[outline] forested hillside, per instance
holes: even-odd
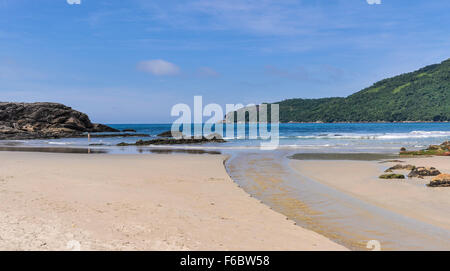
[[[345,98],[299,99],[291,99],[280,102],[280,122],[361,122],[392,121],[450,121],[450,58],[440,64],[431,65],[414,72],[404,74],[380,81],[371,86]]]

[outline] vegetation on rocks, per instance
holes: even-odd
[[[393,173],[389,174],[384,174],[379,177],[381,179],[405,179],[405,176],[402,174],[396,174]]]
[[[450,174],[441,174],[432,179],[428,185],[430,187],[450,187]]]
[[[427,148],[422,150],[416,151],[408,151],[404,148],[400,151],[400,155],[408,156],[407,155],[413,156],[428,155],[449,156],[450,156],[450,141],[446,141],[440,145],[431,145]]]

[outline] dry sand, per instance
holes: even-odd
[[[291,166],[304,176],[340,190],[367,202],[403,215],[450,230],[450,214],[449,210],[450,202],[450,188],[446,187],[438,188],[430,188],[425,185],[430,182],[431,176],[424,179],[415,178],[403,180],[386,180],[378,179],[385,169],[399,163],[386,163],[359,161],[306,161],[292,160]],[[418,166],[432,166],[437,168],[443,173],[450,173],[450,157],[429,157],[425,158],[416,158],[400,159],[406,162],[400,164],[410,164]],[[407,175],[409,171],[395,171]]]
[[[345,248],[314,232],[301,228],[248,195],[229,178],[223,166],[224,157],[219,155],[103,155],[0,152],[0,250],[65,250],[69,249],[94,250],[344,250]]]

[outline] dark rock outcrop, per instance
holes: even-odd
[[[427,176],[436,176],[441,174],[441,172],[435,168],[433,167],[417,167],[411,171],[408,176],[408,177],[412,178],[413,177],[419,177],[419,178]]]
[[[441,174],[436,177],[432,179],[428,185],[430,187],[450,187],[450,174]]]
[[[183,133],[178,131],[167,131],[157,135],[158,137],[171,138],[175,138],[180,139],[183,137]],[[223,138],[220,134],[216,133],[212,133],[205,136],[203,137],[207,139],[212,139],[223,140]]]
[[[404,148],[401,149],[400,154],[401,155],[417,156],[418,155],[431,155],[446,156],[450,156],[450,141],[446,141],[439,145],[431,145],[427,148],[422,150],[416,151],[408,151]]]
[[[402,174],[385,174],[378,177],[381,179],[405,179],[405,176]]]
[[[173,138],[177,137],[181,137],[184,135],[180,132],[177,132],[168,131],[161,133],[156,136],[160,137]]]
[[[226,142],[226,141],[222,139],[212,138],[208,138],[204,137],[200,138],[196,138],[192,137],[193,138],[185,138],[177,139],[165,138],[149,140],[148,141],[140,140],[135,143],[129,144],[131,143],[119,143],[118,146],[138,146],[159,145],[170,145],[191,144],[216,143],[222,143]]]
[[[386,170],[385,172],[393,172],[395,170],[414,170],[415,168],[415,166],[413,165],[406,165],[398,164],[396,165],[391,167]]]
[[[84,133],[89,132],[95,133],[98,132],[117,132],[119,131],[103,124],[93,124],[87,115],[64,105],[56,103],[12,103],[4,102],[0,104],[0,139],[40,139],[51,138],[74,137],[78,137]]]

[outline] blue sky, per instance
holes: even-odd
[[[205,103],[251,103],[272,102],[290,98],[313,98],[331,96],[346,96],[387,77],[414,70],[426,65],[440,62],[450,57],[450,1],[444,0],[272,0],[193,0],[189,1],[177,0],[81,0],[81,4],[68,5],[67,0],[0,0],[0,101],[50,101],[63,103],[89,114],[93,121],[107,123],[138,123],[171,122],[170,109],[176,103],[192,104],[194,95],[202,95]]]

